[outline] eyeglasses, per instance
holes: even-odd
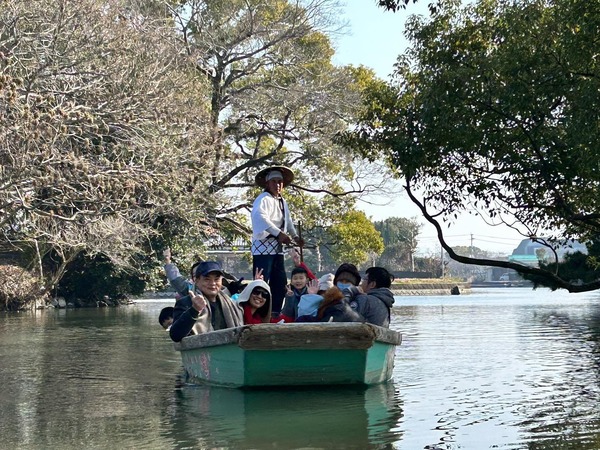
[[[269,298],[269,294],[267,291],[263,290],[253,290],[252,293],[252,295],[260,296],[263,298],[267,299]]]

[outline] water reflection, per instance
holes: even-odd
[[[172,437],[178,447],[201,448],[227,447],[232,448],[383,448],[400,439],[400,432],[394,429],[402,413],[399,396],[393,384],[388,383],[363,389],[354,387],[335,388],[259,389],[246,390],[187,385],[176,391],[174,408],[170,408],[169,419],[172,423]]]
[[[3,448],[21,449],[188,448],[377,448],[454,450],[459,449],[600,449],[600,294],[574,295],[515,289],[507,289],[464,296],[396,298],[392,327],[403,332],[403,344],[397,348],[393,383],[364,389],[287,389],[250,391],[182,385],[176,376],[182,372],[181,359],[155,318],[165,303],[148,303],[117,309],[69,310],[0,314],[0,418]]]
[[[600,448],[600,390],[598,386],[598,332],[598,295],[593,293],[583,296],[547,292],[511,289],[456,299],[433,298],[399,299],[395,324],[404,331],[404,339],[394,378],[401,379],[404,409],[402,448],[469,449],[492,448],[523,449]],[[411,306],[405,315],[405,306]]]

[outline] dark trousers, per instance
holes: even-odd
[[[265,282],[269,284],[271,290],[272,304],[272,312],[275,316],[280,313],[285,295],[287,291],[287,276],[284,264],[284,257],[281,253],[276,255],[253,255],[253,274],[258,269],[262,269],[262,273]]]

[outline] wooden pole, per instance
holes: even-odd
[[[302,233],[301,222],[299,222],[298,225],[298,236],[301,242],[302,238]],[[303,246],[301,245],[299,246],[300,250],[300,258],[301,262],[305,262],[303,260]]]

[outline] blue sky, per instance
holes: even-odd
[[[348,27],[344,35],[340,36],[336,39],[336,54],[333,59],[339,64],[361,64],[374,69],[377,75],[382,78],[387,78],[392,71],[397,56],[409,45],[403,35],[405,19],[411,14],[422,14],[428,16],[427,4],[431,0],[421,0],[416,4],[410,4],[407,10],[401,10],[395,13],[387,11],[377,6],[375,0],[349,0],[344,8],[345,13],[342,19],[348,22]]]
[[[336,50],[334,61],[341,65],[345,64],[362,65],[372,68],[380,78],[387,79],[392,72],[397,56],[403,52],[409,44],[403,35],[405,21],[410,14],[429,15],[427,7],[430,0],[420,0],[415,4],[410,4],[407,9],[392,13],[378,7],[375,0],[349,0],[344,8],[345,12],[342,19],[349,23],[345,33],[334,38]],[[450,245],[471,245],[471,237],[474,246],[490,251],[509,255],[522,238],[517,232],[506,227],[491,227],[480,219],[468,214],[460,217],[456,224],[446,230],[447,239]],[[419,217],[419,222],[425,225],[419,239],[419,254],[435,254],[440,248],[432,226],[426,225],[417,208],[403,193],[390,204],[375,206],[362,203],[358,207],[374,220],[383,220],[389,217]]]

